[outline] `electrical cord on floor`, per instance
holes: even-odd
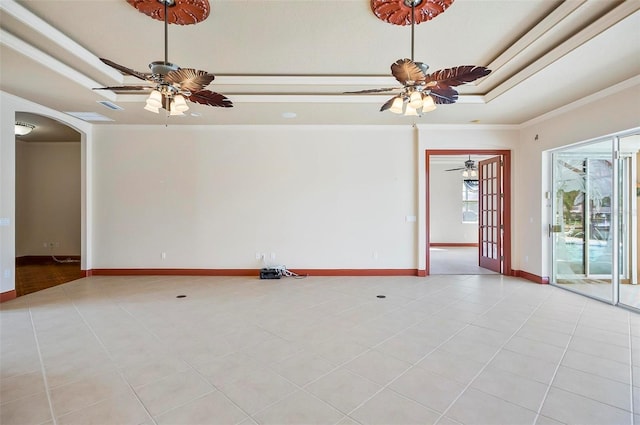
[[[80,261],[81,260],[77,260],[69,258],[68,258],[64,260],[61,260],[57,258],[53,255],[51,255],[52,259],[57,263],[63,264],[70,263],[79,263]]]
[[[304,275],[299,275],[289,270],[284,266],[275,266],[277,267],[273,267],[279,272],[281,276],[286,277],[293,277],[297,279],[301,279],[305,278],[309,276],[308,274]]]

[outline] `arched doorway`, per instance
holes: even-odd
[[[16,136],[15,157],[15,226],[15,288],[17,297],[23,295],[83,277],[81,269],[81,149],[81,134],[72,128],[51,118],[28,112],[15,112],[15,122],[26,124],[27,128],[34,127],[30,133]]]

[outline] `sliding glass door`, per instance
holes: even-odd
[[[640,186],[637,169],[640,158],[640,134],[631,133],[608,138],[598,141],[572,146],[552,153],[553,186],[552,191],[552,218],[548,229],[552,247],[552,284],[613,304],[619,304],[640,309],[640,291],[637,268],[640,261],[638,250],[638,208],[640,201]]]
[[[640,179],[638,173],[638,164],[640,160],[640,134],[633,134],[618,138],[618,175],[617,182],[618,188],[619,244],[620,248],[618,260],[619,264],[619,292],[618,296],[620,304],[638,309],[640,309],[640,286],[638,282],[638,265],[640,261],[640,253],[638,249],[639,230],[638,223],[638,211],[640,204]]]

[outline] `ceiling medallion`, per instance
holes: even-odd
[[[447,9],[455,0],[371,0],[371,8],[374,14],[380,19],[391,24],[404,26],[411,25],[412,6],[415,6],[415,24],[430,20],[434,18]]]
[[[168,24],[187,25],[196,24],[204,20],[209,16],[210,10],[210,5],[208,0],[127,0],[127,2],[133,6],[139,11],[156,20],[164,21],[164,17],[165,3],[168,7],[167,18]]]

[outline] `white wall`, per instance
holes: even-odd
[[[430,243],[478,243],[478,223],[462,223],[462,186],[463,178],[460,171],[445,171],[458,166],[451,164],[431,163],[429,169],[431,183],[429,189]],[[462,159],[459,165],[465,160]]]
[[[403,127],[275,126],[238,127],[234,126],[186,127],[98,126],[94,133],[93,171],[94,217],[93,268],[180,268],[235,269],[258,268],[262,264],[254,258],[257,252],[267,253],[269,262],[293,268],[344,269],[412,269],[416,268],[416,223],[405,221],[406,216],[416,216],[416,163],[412,129]]]
[[[594,97],[589,103],[583,102],[549,117],[544,117],[526,125],[520,133],[520,140],[515,151],[519,170],[515,174],[514,221],[514,243],[513,258],[518,268],[540,276],[550,276],[549,240],[547,234],[547,227],[550,222],[550,204],[545,198],[545,192],[551,190],[550,171],[544,166],[543,155],[546,150],[585,141],[640,126],[640,85],[636,84],[630,87],[622,86],[622,90],[613,92],[607,96],[601,95]]]
[[[16,141],[16,257],[31,255],[81,255],[81,144],[77,142],[62,143],[58,142],[34,142]],[[53,248],[43,246],[44,242],[56,244]]]

